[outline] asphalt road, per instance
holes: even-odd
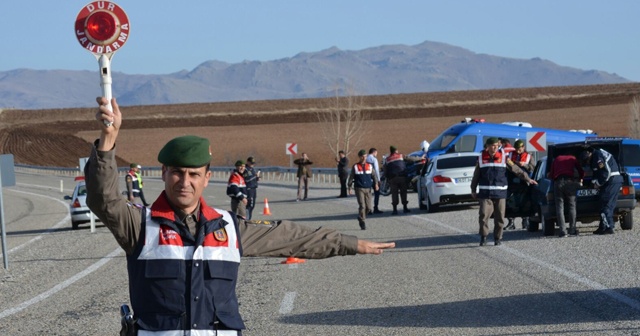
[[[281,264],[284,258],[243,258],[237,290],[242,314],[247,327],[243,335],[563,335],[640,335],[639,244],[640,227],[608,236],[593,236],[594,225],[579,224],[582,236],[562,239],[519,230],[506,232],[503,246],[478,247],[476,206],[455,206],[431,215],[417,210],[417,194],[409,194],[412,213],[390,216],[390,197],[381,198],[383,214],[367,219],[367,230],[361,232],[356,221],[357,204],[354,197],[337,199],[338,186],[312,185],[309,202],[295,202],[295,186],[290,183],[279,184],[263,183],[258,190],[258,199],[268,198],[272,216],[262,216],[262,203],[257,206],[255,219],[292,219],[303,225],[333,227],[345,233],[376,241],[396,241],[397,247],[378,256],[366,255],[339,257],[291,265]],[[128,301],[128,287],[124,255],[107,229],[99,224],[94,234],[86,226],[79,230],[71,230],[67,203],[62,196],[71,193],[74,183],[71,178],[17,174],[17,186],[2,189],[7,241],[9,269],[0,268],[0,335],[116,335],[119,329],[119,305]],[[207,202],[221,208],[229,207],[223,181],[211,183],[205,195]],[[149,200],[160,192],[163,183],[156,179],[145,179],[145,192]]]

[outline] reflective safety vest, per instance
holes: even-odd
[[[483,150],[480,155],[478,165],[479,163],[480,175],[478,185],[478,197],[484,199],[507,198],[508,181],[507,176],[507,156],[504,151],[500,149],[496,152],[494,156],[490,155],[487,150]]]
[[[391,179],[398,176],[406,176],[406,164],[403,155],[398,153],[394,153],[386,158],[384,168],[385,177],[388,179]]]
[[[529,163],[531,159],[531,155],[527,152],[523,152],[519,154],[517,152],[513,151],[514,152],[511,152],[509,156],[513,162],[519,162],[521,165],[525,165]]]
[[[622,177],[615,177],[617,176],[621,176],[618,164],[614,158],[612,154],[602,149],[594,149],[590,164],[591,168],[593,172],[593,179],[596,179],[600,185],[603,185],[609,181],[616,183],[622,182]]]
[[[234,170],[229,179],[227,189],[227,195],[232,198],[235,198],[241,200],[247,197],[247,192],[245,180],[243,176],[236,170]]]
[[[357,188],[369,188],[373,187],[373,180],[372,176],[373,172],[373,166],[368,163],[360,164],[362,163],[358,163],[353,166],[354,176],[354,186]]]
[[[131,179],[132,183],[132,191],[135,197],[139,194],[141,188],[140,185],[140,180],[139,180],[137,175],[134,171],[130,170],[125,178],[126,181],[129,177]]]
[[[140,235],[135,251],[126,257],[129,276],[130,298],[139,330],[137,335],[237,335],[237,331],[245,328],[240,315],[236,293],[236,285],[240,260],[242,254],[237,223],[227,211],[217,210],[207,206],[201,197],[200,202],[199,230],[196,236],[192,236],[186,225],[175,223],[178,221],[163,192],[149,212],[143,208],[143,216]],[[232,330],[216,330],[216,328]]]

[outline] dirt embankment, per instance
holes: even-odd
[[[594,129],[601,135],[629,136],[629,103],[633,96],[640,94],[640,83],[627,84],[467,91],[368,96],[362,98],[362,110],[368,114],[370,119],[361,143],[351,149],[352,154],[360,148],[377,147],[384,154],[390,145],[395,145],[405,153],[416,150],[422,140],[431,140],[448,126],[466,117],[481,117],[491,122],[514,120],[528,121],[537,126],[565,129]],[[164,143],[172,137],[187,134],[196,134],[211,139],[214,149],[213,165],[230,165],[236,160],[252,155],[258,158],[262,166],[272,165],[289,166],[289,158],[284,151],[285,143],[297,143],[299,151],[307,152],[319,167],[335,167],[333,156],[325,144],[317,126],[317,113],[330,107],[333,98],[321,99],[302,99],[122,107],[124,120],[118,143],[119,165],[124,166],[134,161],[146,166],[157,166],[156,153]],[[45,166],[76,167],[79,158],[89,156],[91,141],[99,135],[94,118],[95,108],[42,110],[5,110],[0,113],[0,152],[13,154],[16,163]]]

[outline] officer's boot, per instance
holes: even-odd
[[[376,206],[377,207],[374,207],[373,213],[376,214],[380,214],[384,212],[380,210],[378,210],[380,209]]]
[[[522,220],[522,229],[528,229],[529,225],[529,217],[523,217]]]
[[[392,215],[397,215],[398,213],[397,209],[397,205],[393,205],[393,208]]]
[[[407,206],[407,204],[404,204],[403,207],[403,212],[405,213],[409,213],[410,211],[410,210]]]

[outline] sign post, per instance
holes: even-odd
[[[288,156],[289,154],[290,160],[290,167],[292,167],[293,163],[293,156],[296,155],[297,155],[297,144],[295,143],[286,143],[285,151]]]
[[[542,152],[547,150],[546,132],[526,132],[527,139],[526,144],[526,150],[529,152],[538,151]]]
[[[4,264],[4,268],[8,270],[8,258],[6,245],[6,229],[4,213],[3,197],[2,188],[6,186],[15,186],[14,159],[13,154],[7,154],[3,155],[0,155],[0,226],[1,232],[2,252]]]
[[[78,40],[82,47],[90,51],[98,60],[100,72],[102,94],[108,101],[108,108],[112,110],[111,103],[112,95],[111,86],[112,82],[110,65],[111,59],[117,50],[121,48],[128,39],[130,27],[128,18],[125,12],[115,3],[108,1],[94,1],[84,6],[82,10],[78,13],[75,23],[75,33]],[[111,122],[104,121],[106,126],[111,126]]]

